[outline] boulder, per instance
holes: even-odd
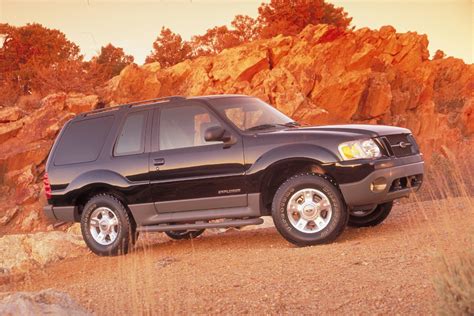
[[[124,68],[119,75],[107,83],[106,87],[102,91],[101,97],[107,102],[113,104],[118,104],[155,98],[160,95],[161,83],[157,78],[157,74],[161,69],[161,65],[157,62],[140,67],[135,64],[131,64]]]
[[[0,144],[16,136],[23,126],[23,122],[19,121],[15,121],[10,123],[0,125]]]
[[[224,91],[230,88],[230,86],[237,82],[242,81],[250,82],[257,73],[270,67],[268,51],[266,46],[257,41],[248,45],[245,45],[231,49],[227,49],[213,58],[212,67],[209,72],[209,76],[215,85]]]
[[[8,210],[4,213],[0,213],[0,226],[4,226],[8,224],[14,217],[18,212],[19,211],[19,207],[15,206],[13,207],[8,208]]]
[[[96,95],[85,95],[81,93],[70,93],[67,97],[65,104],[66,108],[71,112],[77,114],[89,111],[94,110],[99,102],[99,97]]]
[[[0,294],[0,315],[63,315],[80,316],[93,315],[78,304],[66,293],[51,289],[47,289],[39,292],[26,292],[4,293]]]
[[[20,186],[25,187],[31,184],[36,180],[35,169],[34,165],[30,164],[21,169],[9,171],[10,172],[5,173],[3,183],[11,187],[16,187]]]
[[[346,73],[337,78],[329,80],[322,85],[316,85],[311,94],[311,99],[313,103],[318,105],[325,109],[333,117],[334,123],[338,122],[341,123],[350,122],[352,117],[356,114],[360,102],[369,80],[370,74],[370,70],[364,70],[362,71],[355,71]]]
[[[365,91],[359,103],[359,119],[370,119],[382,116],[390,111],[390,107],[392,99],[392,93],[390,84],[386,74],[382,73],[373,73],[369,79],[369,81]]]
[[[81,235],[72,234],[59,231],[53,231],[51,232],[41,232],[33,234],[24,234],[6,235],[0,238],[0,252],[2,255],[0,258],[0,269],[5,271],[14,272],[26,272],[32,269],[41,268],[48,264],[62,260],[66,258],[73,258],[84,255],[88,252],[84,243]]]
[[[24,116],[24,111],[22,110],[18,107],[3,107],[5,108],[0,108],[0,123],[7,123],[16,121],[22,117]]]
[[[48,140],[42,140],[30,143],[26,142],[22,144],[13,144],[17,146],[14,146],[2,148],[3,152],[4,153],[0,152],[0,170],[4,170],[8,171],[19,170],[24,168],[29,165],[34,164],[32,165],[37,166],[42,163],[43,163],[47,156],[52,145],[53,141],[52,139]]]

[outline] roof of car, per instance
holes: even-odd
[[[236,94],[217,94],[215,95],[209,95],[201,96],[189,97],[186,99],[217,99],[221,98],[238,97],[250,97],[246,95]]]
[[[78,118],[96,114],[117,110],[125,108],[130,108],[134,106],[138,106],[151,105],[163,103],[168,102],[188,100],[197,100],[195,99],[204,100],[209,100],[225,98],[249,97],[245,95],[233,94],[217,94],[215,95],[195,96],[191,97],[177,96],[170,96],[152,99],[148,100],[144,100],[130,103],[113,106],[104,108],[100,108],[92,111],[82,113],[75,116]]]

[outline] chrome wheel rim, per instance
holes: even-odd
[[[98,243],[102,245],[110,245],[116,240],[118,235],[119,223],[118,219],[116,215],[110,208],[106,207],[100,207],[94,210],[90,218],[89,225],[89,229],[92,236],[94,240]]]
[[[299,231],[305,233],[316,233],[327,227],[332,217],[332,207],[328,197],[321,191],[311,188],[305,188],[294,193],[289,200],[287,207],[287,215],[292,226]]]

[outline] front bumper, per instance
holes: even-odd
[[[424,162],[421,161],[413,163],[385,168],[375,170],[362,180],[351,183],[341,184],[340,189],[348,207],[355,209],[363,209],[372,207],[375,205],[390,201],[404,197],[408,197],[411,193],[417,191],[421,186],[424,170]],[[387,182],[386,188],[378,192],[375,192],[370,188],[376,179]]]
[[[43,210],[48,218],[53,221],[73,222],[77,221],[75,220],[76,208],[73,206],[62,206],[60,207],[58,206],[47,205],[43,207]]]

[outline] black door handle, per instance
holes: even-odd
[[[154,163],[153,162],[154,166],[160,166],[165,164],[165,159],[163,158],[157,158],[153,159]]]

